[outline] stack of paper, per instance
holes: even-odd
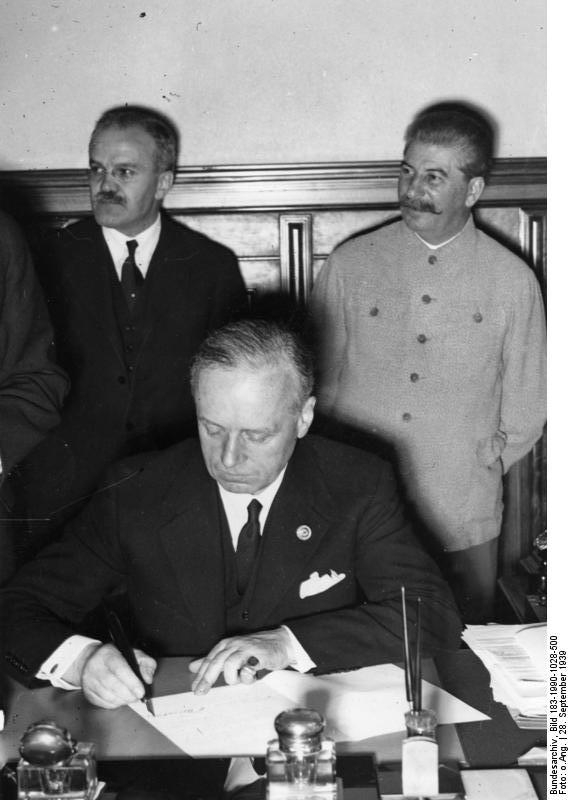
[[[547,717],[546,695],[547,691],[547,667],[546,624],[538,623],[531,625],[507,625],[493,624],[467,627],[463,634],[463,639],[482,661],[490,673],[494,699],[506,705],[520,728],[545,728]]]

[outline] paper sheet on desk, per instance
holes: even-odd
[[[305,675],[290,671],[274,671],[250,686],[239,685],[214,688],[208,694],[197,696],[190,692],[154,699],[155,717],[151,716],[141,701],[130,706],[152,725],[188,754],[198,756],[258,755],[265,752],[268,739],[275,738],[274,719],[281,710],[297,706],[306,706],[317,709],[327,721],[326,732],[337,741],[357,741],[374,736],[403,730],[403,716],[408,707],[406,702],[403,670],[393,665],[381,665],[348,672],[319,676]],[[443,690],[423,681],[424,706],[435,710],[440,724],[485,720],[489,718]]]
[[[409,707],[405,697],[404,671],[396,666],[388,664],[322,676],[304,675],[289,671],[276,672],[268,676],[284,695],[295,696],[296,704],[315,708],[321,712],[327,721],[328,732],[338,741],[355,741],[404,729],[403,718]],[[433,684],[422,681],[423,706],[436,712],[439,723],[444,724],[488,719],[487,715],[482,714]]]

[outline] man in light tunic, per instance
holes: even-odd
[[[441,556],[466,621],[482,621],[492,617],[497,571],[497,546],[502,514],[502,477],[512,464],[525,455],[541,435],[545,417],[545,326],[541,293],[534,275],[524,262],[475,227],[471,211],[483,192],[492,154],[492,132],[481,118],[460,107],[441,107],[421,113],[408,128],[398,183],[402,219],[344,243],[335,250],[317,278],[311,300],[313,322],[319,342],[319,406],[328,417],[391,446],[396,453],[400,475],[416,513]]]

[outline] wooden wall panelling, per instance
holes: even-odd
[[[183,167],[178,170],[175,183],[165,201],[172,213],[222,213],[276,210],[280,212],[335,208],[354,209],[393,209],[397,207],[397,184],[399,161],[355,162],[340,164],[272,165],[212,167]],[[29,213],[67,217],[81,216],[90,212],[86,169],[62,170],[0,171],[0,191],[4,196],[4,205],[13,211],[17,205]],[[546,160],[542,158],[529,159],[497,159],[482,199],[484,205],[505,206],[543,202],[546,194]]]
[[[179,213],[172,214],[178,221],[226,245],[237,255],[243,277],[248,288],[254,290],[257,297],[268,293],[273,294],[280,292],[282,280],[281,269],[281,255],[279,245],[279,215],[275,212],[259,212],[216,214]]]

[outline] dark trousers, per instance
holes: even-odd
[[[463,622],[470,624],[482,624],[495,620],[495,607],[497,576],[498,546],[498,537],[485,543],[461,550],[444,552],[444,572],[454,593],[455,597]]]

